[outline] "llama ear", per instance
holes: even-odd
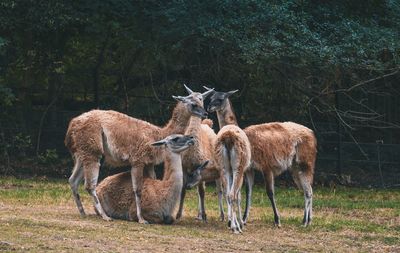
[[[189,94],[189,95],[193,93],[193,92],[185,83],[184,85],[185,89],[186,89]]]
[[[151,144],[153,146],[160,146],[166,144],[166,142],[163,138],[163,140],[158,141]]]
[[[233,90],[231,91],[230,91],[226,93],[228,97],[235,93],[239,91],[240,90]]]
[[[196,169],[196,170],[200,172],[205,169],[206,165],[207,166],[209,162],[209,160],[208,160],[205,162]]]
[[[174,99],[180,102],[184,102],[185,98],[186,97],[178,96],[172,96]]]
[[[206,86],[203,86],[203,88],[207,90],[207,91],[214,90],[214,88],[210,88]]]
[[[202,94],[202,98],[204,99],[211,94],[215,92],[214,89],[207,89],[207,91],[203,93]],[[204,85],[203,87],[205,87]]]

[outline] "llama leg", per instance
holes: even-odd
[[[272,172],[270,171],[268,171],[264,173],[264,175],[265,181],[267,194],[272,206],[274,214],[274,220],[275,226],[280,227],[281,227],[280,218],[276,205],[274,195],[274,177]]]
[[[81,181],[83,178],[83,170],[82,165],[79,159],[75,157],[75,162],[72,174],[69,179],[69,183],[72,190],[73,196],[76,204],[81,216],[85,216],[85,212],[80,199],[79,192],[79,185]]]
[[[238,220],[238,215],[237,217],[238,209],[238,197],[236,191],[235,193],[233,189],[231,189],[231,191],[229,195],[229,201],[231,205],[231,213],[232,211],[231,218],[231,228],[234,233],[241,233],[242,231],[240,226],[240,222]]]
[[[99,161],[95,161],[97,162],[92,162],[84,164],[85,183],[85,187],[88,192],[92,197],[93,199],[93,203],[97,214],[99,214],[103,219],[107,221],[113,220],[109,217],[107,215],[104,211],[102,207],[96,192],[96,188],[98,179],[100,165]]]
[[[154,167],[155,166],[151,164],[146,166],[145,165],[144,172],[144,177],[147,177],[152,179],[156,179],[156,175]]]
[[[296,184],[299,188],[303,190],[304,193],[305,205],[303,220],[303,226],[307,226],[311,224],[312,216],[312,199],[313,193],[312,188],[309,177],[306,172],[303,171],[298,169],[294,169],[292,173],[293,178]]]
[[[204,181],[199,184],[198,185],[197,189],[198,189],[199,209],[198,215],[197,219],[202,221],[207,222],[207,218],[205,210],[205,205],[204,201],[205,197],[205,183]]]
[[[183,205],[186,193],[187,175],[187,173],[185,169],[183,169],[183,186],[181,192],[179,207],[176,217],[177,221],[178,220],[182,217],[183,209]]]
[[[216,180],[215,183],[216,183],[216,187],[218,194],[218,200],[220,215],[220,220],[223,221],[224,221],[224,217],[225,217],[224,213],[223,204],[223,191],[221,183],[221,180]]]
[[[143,181],[143,172],[144,166],[142,165],[138,165],[140,166],[132,167],[131,172],[132,183],[134,195],[135,195],[135,198],[137,213],[138,222],[142,224],[150,224],[143,218],[141,210],[141,197]]]
[[[250,210],[251,206],[252,190],[254,183],[254,170],[253,168],[249,168],[246,172],[245,174],[246,176],[246,201],[245,212],[243,217],[243,221],[245,225],[246,224],[248,220]]]
[[[238,215],[237,219],[239,222],[240,228],[242,229],[244,225],[243,218],[242,220],[243,215],[242,217],[241,202],[241,190],[239,189],[237,193],[237,211]]]

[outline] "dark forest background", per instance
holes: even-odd
[[[319,142],[316,180],[377,186],[400,186],[400,84],[400,0],[371,0],[357,1],[339,0],[211,1],[137,1],[117,0],[79,1],[1,0],[0,7],[0,173],[8,175],[43,175],[68,177],[71,170],[71,160],[63,144],[67,124],[71,118],[93,108],[112,109],[162,126],[169,119],[174,102],[170,95],[184,95],[183,82],[199,92],[204,84],[222,91],[240,89],[232,101],[241,126],[274,121],[294,121],[305,125],[314,130]]]

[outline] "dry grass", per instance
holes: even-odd
[[[82,191],[84,206],[89,215],[84,218],[80,217],[74,203],[66,180],[19,180],[12,178],[0,178],[0,251],[33,252],[53,251],[58,252],[74,252],[78,251],[97,252],[158,252],[162,251],[175,252],[241,252],[245,251],[256,252],[400,252],[400,192],[396,190],[373,190],[340,188],[335,191],[324,188],[316,188],[314,194],[314,221],[311,227],[305,228],[301,226],[303,199],[301,193],[294,189],[277,188],[277,200],[282,219],[282,229],[275,228],[272,224],[272,211],[263,189],[256,187],[250,221],[241,235],[234,235],[227,228],[225,222],[218,221],[217,198],[211,186],[207,194],[207,207],[209,220],[206,224],[195,220],[197,200],[195,191],[190,191],[185,206],[184,218],[173,226],[159,225],[141,225],[134,222],[120,221],[106,222],[95,216],[88,195]]]

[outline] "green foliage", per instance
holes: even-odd
[[[12,105],[15,98],[14,94],[13,94],[11,89],[7,87],[4,87],[0,82],[0,107],[4,108],[8,107]],[[3,112],[4,114],[4,111]]]
[[[92,1],[82,0],[73,2],[64,0],[42,1],[5,0],[0,2],[0,106],[7,109],[1,111],[0,126],[14,128],[26,135],[36,136],[41,115],[50,104],[49,111],[43,121],[43,128],[57,127],[59,131],[65,131],[68,119],[74,115],[56,117],[55,108],[62,111],[72,111],[77,114],[94,108],[115,109],[158,124],[166,123],[170,111],[171,95],[183,92],[182,83],[190,83],[194,89],[200,90],[202,85],[214,86],[218,90],[241,89],[240,98],[233,97],[233,103],[241,125],[246,126],[255,123],[290,120],[311,126],[310,113],[315,107],[323,121],[334,121],[337,117],[333,95],[321,96],[324,91],[328,94],[338,87],[347,88],[363,81],[377,77],[399,68],[400,40],[400,2],[391,0],[344,1],[319,1],[285,0],[269,1],[193,0],[148,1],[108,0]],[[399,91],[395,86],[397,75],[372,84],[371,92],[367,89],[357,89],[359,97],[386,94],[387,98]],[[359,106],[362,115],[369,115],[364,102],[349,100],[347,107],[354,111],[354,107]],[[381,115],[394,114],[393,110],[387,112],[390,107],[376,102],[373,109]],[[57,140],[57,151],[63,148],[62,139],[58,135]],[[395,92],[387,92],[383,89],[391,89]],[[10,135],[0,129],[4,136]],[[389,122],[394,126],[399,122]]]
[[[43,165],[47,165],[54,164],[59,161],[59,157],[56,150],[54,149],[46,149],[46,151],[38,156],[38,158],[39,162]]]

